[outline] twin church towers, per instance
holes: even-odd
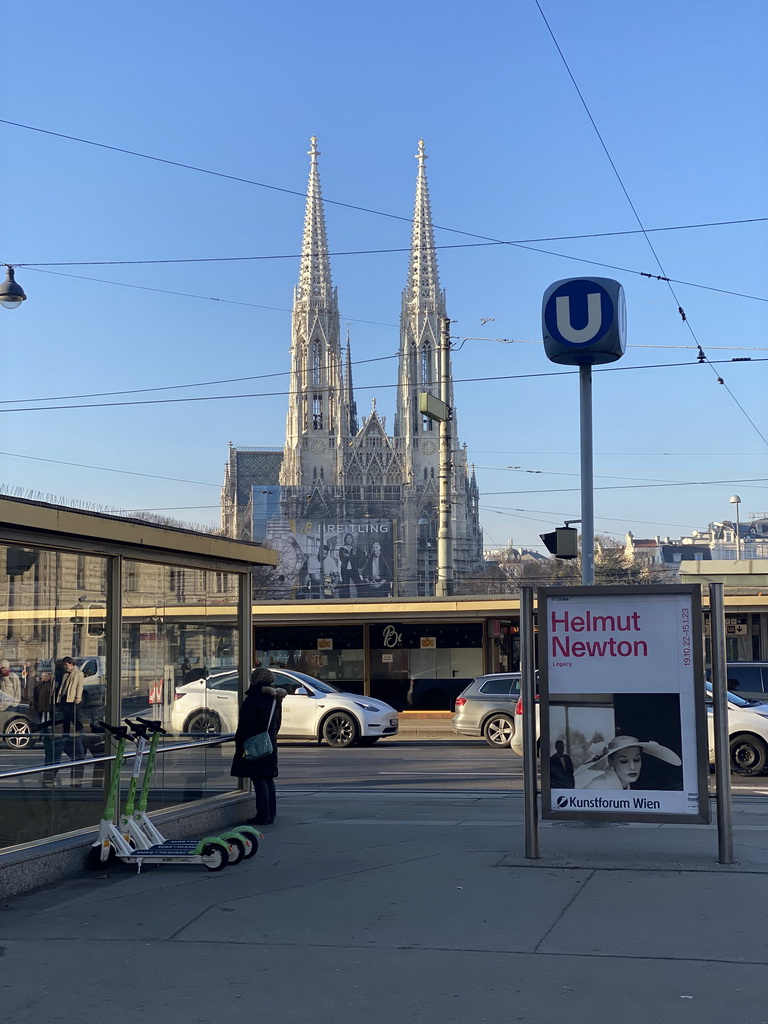
[[[402,299],[396,409],[391,435],[373,400],[369,415],[359,417],[354,391],[350,340],[342,347],[337,290],[333,285],[319,170],[317,139],[311,138],[310,163],[299,278],[293,300],[290,393],[284,452],[272,496],[274,518],[267,537],[321,533],[325,552],[328,538],[355,524],[391,522],[391,593],[400,596],[433,595],[436,575],[439,444],[438,426],[419,412],[418,394],[428,390],[439,397],[438,352],[441,322],[446,316],[445,293],[440,287],[426,171],[424,143],[419,141],[416,193],[408,274]],[[456,411],[454,406],[452,496],[455,577],[459,586],[463,575],[472,574],[482,563],[482,537],[479,525],[479,494],[474,474],[468,472],[466,453],[459,445]],[[222,499],[223,524],[230,535],[236,535],[237,497],[245,498],[244,480],[236,480],[239,449],[231,449]],[[254,479],[251,523],[260,520],[257,495],[268,481]],[[453,388],[451,380],[449,405],[453,406]]]

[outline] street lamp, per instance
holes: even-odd
[[[27,297],[22,287],[15,281],[14,270],[13,266],[6,264],[7,272],[6,279],[0,287],[0,304],[6,308],[11,309],[17,308]]]
[[[738,495],[734,495],[729,498],[730,503],[735,505],[736,513],[736,558],[738,561],[741,557],[740,521],[739,516],[739,507],[742,499]]]

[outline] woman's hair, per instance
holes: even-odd
[[[253,669],[250,678],[250,682],[251,686],[274,685],[275,681],[275,674],[268,669],[260,666]]]

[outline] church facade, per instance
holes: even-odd
[[[434,595],[437,564],[439,425],[419,413],[419,393],[430,392],[439,398],[438,357],[441,324],[447,316],[445,294],[439,283],[423,141],[419,142],[416,194],[408,275],[402,299],[396,407],[392,432],[373,401],[368,416],[359,417],[354,392],[350,339],[342,347],[337,290],[333,285],[319,172],[317,139],[311,139],[310,164],[299,279],[293,300],[290,393],[283,453],[231,446],[222,493],[222,526],[225,533],[267,543],[278,550],[280,561],[273,580],[274,597],[312,598]],[[451,502],[454,575],[457,582],[482,566],[482,535],[479,524],[479,491],[460,443],[449,362],[449,405],[452,410]]]

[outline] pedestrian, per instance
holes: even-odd
[[[56,741],[55,722],[54,684],[51,671],[43,670],[40,675],[40,680],[33,689],[32,706],[37,715],[42,736],[44,755],[44,761],[45,765],[59,763],[61,751]],[[56,772],[44,772],[43,785],[54,785]]]
[[[557,740],[555,744],[555,753],[550,758],[550,784],[552,788],[575,788],[574,770],[571,757],[565,751],[565,746],[563,740]]]
[[[271,825],[276,817],[276,796],[274,779],[278,776],[277,737],[281,722],[281,703],[286,694],[286,690],[274,686],[275,676],[269,669],[258,667],[251,672],[250,684],[240,709],[237,729],[235,735],[235,751],[230,774],[238,778],[248,778],[253,782],[256,802],[256,815],[247,822],[257,825]],[[248,738],[268,731],[272,744],[272,753],[250,761],[244,757],[244,745]]]
[[[22,691],[22,686],[20,678],[16,673],[11,671],[10,664],[6,659],[0,662],[0,689],[10,700],[10,705],[17,705],[21,703]]]
[[[56,704],[60,706],[65,751],[73,761],[80,761],[85,757],[81,734],[80,710],[83,694],[84,675],[71,657],[64,657],[61,663],[63,673],[56,697]],[[82,783],[84,769],[82,765],[77,765],[71,769],[72,784],[79,787]]]

